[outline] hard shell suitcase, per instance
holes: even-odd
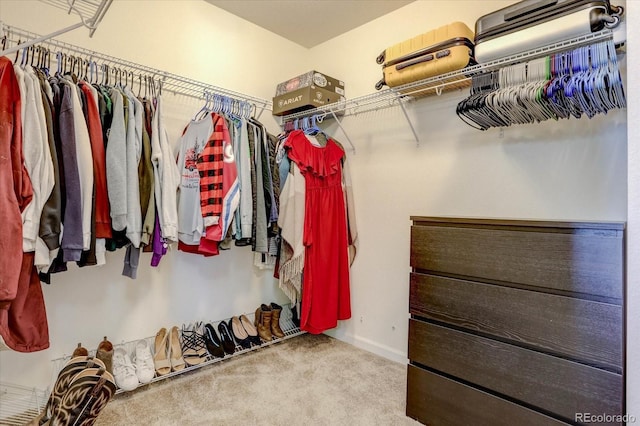
[[[377,58],[377,63],[383,65],[383,79],[376,84],[376,89],[380,90],[384,85],[394,87],[461,69],[467,66],[475,64],[474,57],[474,33],[468,26],[461,22],[454,22],[404,41],[388,48]]]
[[[481,17],[475,23],[475,57],[479,64],[573,38],[585,35],[608,28],[614,28],[619,24],[623,11],[621,7],[612,6],[608,0],[524,0]]]

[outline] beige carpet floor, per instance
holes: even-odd
[[[142,387],[132,392],[117,395],[101,413],[96,424],[100,426],[127,425],[304,425],[417,425],[418,423],[405,416],[406,367],[324,335],[310,335],[306,334],[270,346]]]

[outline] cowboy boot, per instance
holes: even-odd
[[[267,342],[272,340],[271,323],[271,307],[263,304],[256,310],[254,323],[258,331],[258,335],[259,335],[261,339]]]
[[[97,417],[116,392],[116,385],[113,376],[103,368],[87,368],[75,376],[60,403],[56,408],[47,426],[65,426],[70,425],[89,426],[94,424]]]
[[[105,335],[103,340],[98,346],[96,353],[96,358],[100,359],[105,365],[107,371],[111,374],[113,374],[112,359],[113,361],[114,348],[111,342],[110,342]]]
[[[73,358],[81,356],[89,356],[88,350],[87,349],[83,347],[81,343],[78,343],[78,345],[74,350],[71,357]]]
[[[285,335],[280,326],[280,316],[283,308],[275,303],[271,303],[272,314],[271,321],[271,330],[272,334],[278,338],[283,338]]]
[[[71,358],[60,372],[50,394],[49,398],[39,422],[42,425],[49,421],[54,412],[60,404],[64,395],[67,391],[74,378],[81,372],[88,368],[105,368],[104,363],[100,360],[96,358],[85,356]]]

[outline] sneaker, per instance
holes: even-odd
[[[138,378],[136,375],[135,369],[128,354],[125,349],[121,348],[114,349],[113,360],[113,368],[115,380],[118,387],[125,391],[130,391],[136,389],[138,385]]]
[[[155,374],[154,363],[148,342],[145,340],[141,340],[136,343],[134,363],[135,365],[135,371],[138,381],[143,384],[149,383],[154,378]]]

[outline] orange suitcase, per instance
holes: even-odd
[[[382,64],[384,76],[376,85],[376,89],[380,90],[384,85],[394,87],[461,69],[475,64],[474,55],[474,32],[465,24],[461,22],[454,22],[450,24],[422,34],[387,48],[377,59],[377,64]],[[458,84],[448,84],[446,88],[455,88],[469,84],[463,76],[464,81]],[[413,89],[410,94],[415,94]]]

